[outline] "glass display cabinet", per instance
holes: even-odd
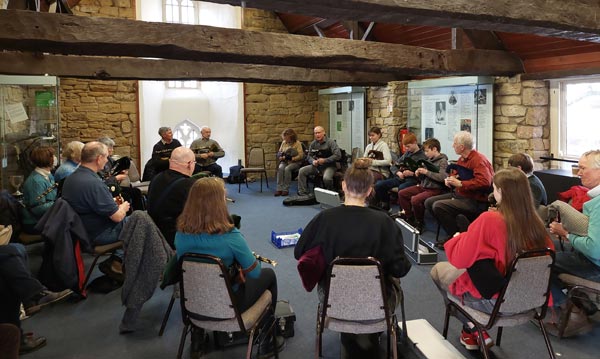
[[[18,195],[23,181],[35,167],[29,159],[29,155],[34,148],[41,145],[54,147],[57,157],[59,157],[59,131],[58,78],[51,76],[12,76],[0,75],[0,187]]]

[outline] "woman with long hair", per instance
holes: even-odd
[[[495,304],[498,292],[489,299],[484,298],[469,276],[467,270],[480,260],[492,259],[496,270],[501,276],[505,276],[507,268],[518,253],[526,250],[555,248],[548,235],[544,224],[534,208],[531,190],[526,175],[517,168],[507,168],[496,173],[493,179],[493,194],[497,202],[498,208],[484,213],[468,226],[468,231],[456,235],[443,245],[449,262],[441,262],[435,265],[431,271],[432,278],[445,300],[448,292],[461,299],[463,303],[475,309],[490,313]],[[479,350],[479,338],[476,330],[471,331],[472,325],[463,318],[463,328],[460,341],[469,350]],[[489,347],[495,343],[484,330],[484,343]]]
[[[33,234],[39,233],[34,228],[38,221],[44,214],[55,202],[57,195],[57,190],[55,186],[55,181],[51,171],[54,165],[55,153],[53,147],[43,146],[34,148],[30,155],[30,160],[37,166],[26,179],[23,186],[23,191],[24,195],[23,200],[24,207],[22,211],[23,220],[23,229],[26,233]]]
[[[177,232],[175,236],[175,245],[178,258],[187,253],[196,253],[212,255],[221,258],[226,266],[231,266],[237,263],[245,273],[246,279],[245,283],[234,283],[232,287],[239,311],[243,312],[252,306],[267,289],[271,292],[273,309],[277,301],[277,281],[274,271],[270,268],[262,268],[250,249],[244,237],[234,225],[227,208],[226,201],[226,194],[223,179],[215,177],[200,178],[192,185],[182,212],[177,221]],[[204,337],[204,333],[192,332],[192,348],[199,348]],[[278,338],[276,348],[281,351],[283,345],[283,338]],[[272,346],[265,350],[273,350]]]
[[[297,140],[297,136],[294,130],[290,128],[286,128],[281,134],[282,142],[277,153],[278,166],[277,175],[277,189],[273,196],[287,196],[289,193],[289,189],[292,178],[292,173],[300,168],[304,159],[304,151],[301,142]]]

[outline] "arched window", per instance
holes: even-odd
[[[181,142],[182,146],[189,148],[192,142],[196,139],[200,138],[201,136],[200,132],[200,128],[188,119],[187,119],[177,124],[173,129],[173,137]]]

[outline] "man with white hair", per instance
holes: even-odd
[[[466,131],[460,131],[454,135],[453,147],[456,154],[460,156],[456,164],[447,166],[450,171],[449,175],[445,180],[445,185],[451,189],[452,193],[431,197],[425,201],[425,205],[438,221],[450,238],[459,230],[457,223],[457,216],[463,214],[468,220],[473,221],[478,215],[487,210],[488,204],[488,196],[492,189],[492,183],[494,172],[492,165],[484,155],[475,150],[472,134]],[[436,246],[443,248],[444,241],[437,242]]]
[[[191,149],[184,147],[178,147],[172,151],[169,161],[169,169],[162,172],[153,178],[149,186],[147,197],[147,207],[148,213],[152,218],[169,244],[174,248],[174,241],[176,230],[176,220],[182,211],[190,188],[196,179],[190,178],[195,168],[195,156]]]
[[[205,125],[201,130],[201,138],[193,141],[190,147],[190,149],[194,152],[197,163],[195,173],[203,171],[208,171],[215,176],[221,178],[223,177],[221,166],[216,163],[217,159],[224,157],[225,153],[217,141],[210,138],[211,134],[211,129]]]

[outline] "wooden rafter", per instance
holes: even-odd
[[[373,21],[385,23],[413,24],[533,34],[600,43],[600,7],[597,0],[525,0],[521,1],[507,0],[439,0],[433,1],[411,0],[328,0],[243,0],[246,7],[325,18],[361,21]],[[223,4],[240,5],[241,0],[205,0]]]
[[[321,69],[311,69],[294,67],[202,62],[192,61],[131,58],[120,58],[77,56],[47,55],[13,52],[0,52],[0,73],[14,75],[41,75],[48,74],[64,77],[110,80],[185,80],[220,81],[283,84],[322,85],[383,85],[391,81],[405,80],[408,78],[390,73],[371,73]]]
[[[423,75],[510,75],[524,71],[521,62],[515,55],[500,51],[476,50],[435,50],[403,45],[321,38],[193,25],[154,23],[123,19],[83,17],[3,9],[0,13],[0,23],[4,24],[0,36],[0,49],[73,55],[147,57],[177,60],[257,64],[370,72],[391,72],[400,75],[416,74]]]

